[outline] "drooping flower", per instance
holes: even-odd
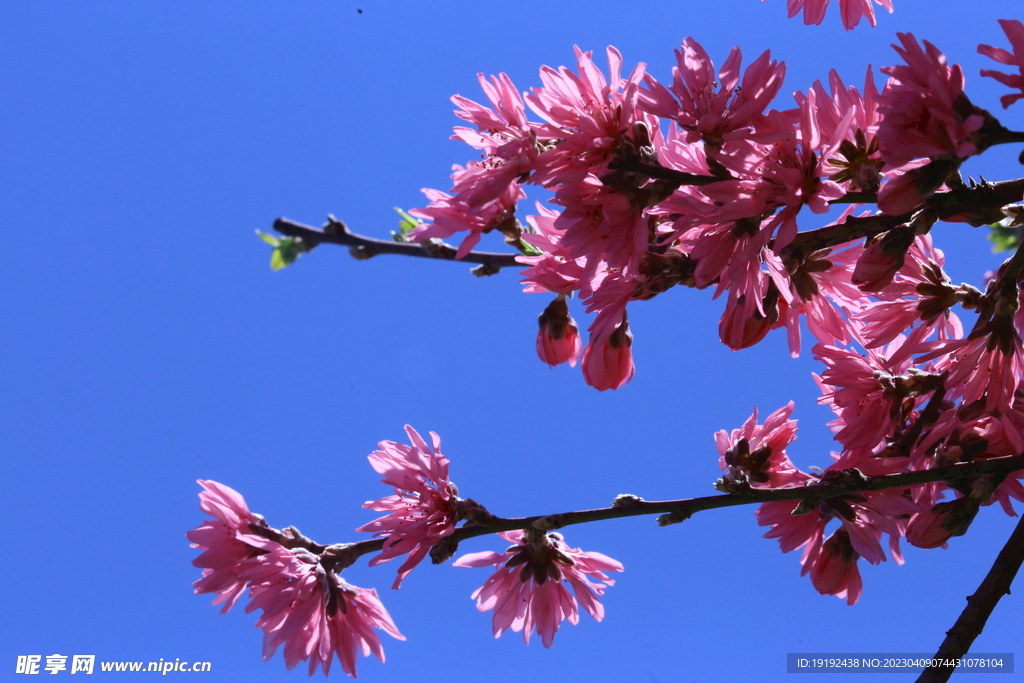
[[[514,544],[503,553],[487,552],[466,554],[454,562],[454,566],[472,568],[496,566],[497,570],[472,596],[481,612],[493,610],[492,629],[496,638],[508,629],[522,634],[527,645],[534,631],[541,637],[544,647],[550,648],[562,621],[567,620],[574,625],[579,622],[579,605],[596,620],[602,621],[605,609],[599,599],[606,587],[615,584],[604,572],[623,572],[622,564],[602,554],[567,547],[561,534],[519,530],[497,534],[503,539]]]
[[[320,667],[326,675],[336,654],[345,673],[356,676],[356,653],[361,650],[366,657],[372,652],[383,662],[384,656],[379,637],[373,629],[380,629],[400,640],[404,640],[373,590],[350,586],[322,563],[323,557],[304,547],[311,543],[291,527],[283,532],[269,527],[263,518],[251,512],[239,492],[217,482],[199,480],[204,489],[200,496],[202,509],[216,518],[187,533],[194,546],[204,551],[192,564],[203,569],[203,577],[194,584],[196,593],[218,593],[214,605],[224,601],[223,614],[229,610],[248,587],[251,600],[245,611],[264,610],[256,625],[264,630],[263,658],[268,661],[280,645],[284,645],[285,662],[289,669],[308,659],[310,675]]]
[[[849,31],[856,27],[862,18],[867,18],[872,27],[877,24],[872,0],[838,0],[843,24],[845,29]],[[791,18],[795,16],[803,9],[804,25],[821,25],[830,0],[788,0],[788,16]],[[893,13],[892,0],[874,0],[874,3],[883,6],[888,12]]]
[[[635,372],[631,349],[632,335],[625,320],[608,336],[603,339],[592,337],[584,350],[581,364],[585,381],[591,386],[601,391],[619,388],[631,380]]]
[[[371,466],[384,477],[382,482],[394,488],[396,494],[363,504],[363,508],[390,513],[356,529],[361,532],[371,532],[377,537],[385,538],[383,551],[369,561],[372,567],[405,554],[409,555],[400,567],[392,588],[399,588],[402,581],[442,538],[453,533],[457,519],[457,491],[448,474],[449,461],[440,451],[440,437],[431,431],[431,446],[410,426],[405,425],[411,446],[391,441],[380,442],[380,448],[368,456]]]
[[[1004,49],[986,45],[979,45],[978,52],[998,62],[1005,65],[1018,67],[1019,74],[1015,75],[987,69],[981,71],[982,77],[990,77],[1011,88],[1019,90],[1020,92],[1002,96],[1000,100],[1003,107],[1006,108],[1018,100],[1024,97],[1024,24],[1018,20],[999,20],[999,23],[1010,42],[1013,49],[1012,53]]]
[[[863,585],[857,562],[860,556],[851,544],[850,536],[844,527],[835,531],[820,547],[812,546],[819,551],[806,560],[805,571],[810,574],[812,583],[820,594],[834,595],[847,600],[847,604],[852,605],[858,601],[862,591]]]
[[[568,306],[564,296],[559,296],[551,302],[539,318],[539,330],[536,344],[538,355],[542,361],[552,366],[568,362],[574,367],[581,348],[579,332],[577,325],[569,313]]]
[[[279,646],[284,645],[284,658],[288,670],[308,659],[310,676],[320,667],[327,676],[335,654],[346,673],[356,678],[356,655],[361,650],[364,656],[374,655],[383,663],[385,659],[379,636],[373,629],[379,629],[399,640],[405,640],[379,599],[375,590],[352,586],[319,564],[319,557],[303,549],[289,550],[279,546],[267,554],[254,559],[247,568],[246,574],[252,583],[250,604],[246,608],[246,612],[262,609],[262,614],[256,625],[264,631],[263,659],[269,661]]]

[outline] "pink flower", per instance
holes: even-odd
[[[899,168],[916,159],[944,157],[950,159],[964,159],[979,151],[973,135],[984,124],[985,118],[976,111],[964,94],[964,76],[959,64],[948,68],[945,54],[926,40],[923,49],[911,33],[897,33],[903,47],[893,46],[907,64],[881,68],[882,72],[894,78],[878,98],[883,117],[878,132],[880,152],[889,168]]]
[[[544,66],[539,73],[544,87],[531,89],[525,100],[531,109],[548,123],[537,127],[537,136],[558,142],[537,158],[531,182],[548,187],[558,184],[574,184],[582,181],[610,158],[621,136],[631,128],[636,118],[636,102],[638,86],[644,75],[644,64],[638,64],[627,78],[621,77],[622,55],[610,45],[606,52],[609,65],[608,79],[593,62],[592,53],[575,48],[578,74],[573,74],[563,66],[557,70]]]
[[[217,597],[212,604],[224,603],[220,613],[226,613],[234,606],[245,590],[247,582],[240,574],[246,560],[263,553],[277,544],[252,533],[250,525],[265,525],[262,519],[250,512],[243,497],[236,491],[218,482],[198,480],[204,491],[200,493],[200,506],[203,511],[214,516],[216,520],[207,520],[202,525],[186,534],[193,547],[205,551],[193,561],[193,565],[203,569],[203,576],[193,584],[196,594],[215,592]]]
[[[410,210],[410,214],[420,219],[433,222],[423,223],[407,235],[410,240],[419,242],[432,238],[448,238],[458,232],[470,231],[457,248],[456,259],[462,258],[478,244],[482,235],[496,229],[504,233],[516,233],[518,229],[515,214],[515,208],[518,201],[526,197],[519,184],[510,184],[496,200],[482,206],[474,207],[446,193],[431,189],[421,190],[430,201],[428,207]],[[457,179],[467,170],[460,169],[453,177]]]
[[[667,88],[648,76],[645,82],[647,90],[641,91],[640,102],[643,110],[660,117],[675,119],[683,130],[688,131],[688,142],[703,140],[713,150],[719,149],[724,142],[748,138],[753,135],[753,128],[762,122],[765,110],[781,88],[785,74],[785,64],[771,61],[770,51],[766,51],[744,71],[741,84],[740,71],[742,57],[740,49],[735,46],[716,77],[713,62],[699,43],[692,38],[685,38],[680,50],[676,50],[677,66],[673,68],[673,85]]]
[[[632,338],[627,322],[624,320],[609,337],[602,339],[592,337],[584,350],[581,364],[585,381],[591,386],[601,391],[619,388],[631,380],[635,372],[631,350]]]
[[[372,567],[408,553],[408,557],[400,567],[392,588],[399,588],[402,581],[441,539],[453,533],[457,520],[457,490],[448,477],[449,460],[440,453],[440,437],[431,431],[432,445],[428,445],[411,426],[406,425],[405,429],[412,446],[390,441],[380,442],[381,450],[374,451],[368,458],[372,467],[384,476],[383,483],[394,488],[395,495],[364,503],[363,508],[390,513],[356,529],[361,532],[373,532],[375,537],[385,537],[383,551],[369,562]]]
[[[605,611],[599,599],[606,587],[615,584],[604,572],[622,572],[622,564],[602,554],[568,547],[560,534],[531,531],[504,532],[497,535],[514,544],[503,553],[485,552],[467,554],[455,561],[454,566],[472,568],[498,566],[497,570],[472,596],[481,612],[493,610],[492,629],[496,638],[509,629],[522,633],[527,645],[533,632],[540,636],[544,647],[550,648],[562,621],[567,620],[574,625],[579,622],[579,605],[596,620],[601,622]]]
[[[990,77],[1011,88],[1014,88],[1022,92],[1002,96],[1000,100],[1004,108],[1024,97],[1024,24],[1018,20],[999,20],[999,23],[1010,42],[1014,53],[988,45],[979,45],[978,52],[1002,64],[1018,67],[1019,74],[1014,75],[992,70],[981,70],[982,77]]]
[[[805,566],[805,571],[809,571],[812,583],[820,594],[836,595],[847,600],[847,604],[852,605],[859,600],[863,586],[857,563],[860,556],[852,546],[849,533],[843,528],[839,528],[825,541],[820,550]]]
[[[310,676],[320,667],[327,676],[335,654],[346,673],[356,678],[356,656],[360,649],[365,657],[372,653],[383,663],[385,659],[379,636],[372,629],[377,628],[399,640],[405,640],[381,603],[375,590],[352,586],[321,565],[318,556],[300,549],[290,551],[280,546],[267,554],[255,559],[247,573],[252,582],[251,601],[245,611],[264,610],[256,625],[264,630],[263,658],[268,661],[282,644],[287,668],[292,669],[300,662],[309,660]]]
[[[961,497],[956,500],[940,503],[927,510],[917,513],[910,521],[906,535],[908,542],[917,547],[928,549],[945,546],[950,537],[964,535],[979,510],[979,504],[970,497]]]
[[[773,488],[802,483],[808,479],[807,475],[799,471],[791,462],[785,452],[786,447],[796,438],[797,421],[789,419],[795,406],[792,401],[767,417],[764,424],[757,424],[757,408],[740,429],[735,429],[730,432],[722,430],[715,434],[716,446],[720,456],[720,470],[729,470],[729,476],[736,481],[746,481],[755,486],[761,485]]]
[[[846,30],[851,30],[857,26],[862,18],[866,17],[872,27],[876,25],[876,18],[871,0],[838,0],[843,24]],[[790,19],[803,10],[805,25],[821,25],[830,0],[788,0],[788,10]],[[892,14],[893,11],[892,0],[874,0],[875,4],[881,5]]]
[[[478,74],[478,79],[492,107],[488,108],[461,96],[453,96],[452,101],[460,108],[454,113],[461,118],[476,125],[476,130],[456,126],[453,136],[484,152],[484,160],[469,167],[459,177],[453,190],[461,201],[472,207],[480,207],[498,199],[511,183],[528,175],[539,152],[534,126],[526,118],[523,100],[514,85],[505,73],[487,80],[483,74]]]
[[[876,292],[886,287],[904,263],[905,256],[915,237],[913,230],[907,226],[900,226],[869,239],[863,252],[858,260],[851,279],[852,283],[867,292]]]
[[[537,351],[540,359],[551,366],[568,362],[574,367],[581,348],[581,344],[578,327],[568,312],[568,305],[564,296],[559,296],[551,303],[539,317],[539,330],[537,338]]]
[[[199,480],[205,490],[200,494],[201,508],[215,517],[187,534],[194,547],[205,550],[192,564],[203,568],[203,578],[194,583],[196,593],[216,592],[218,597],[214,604],[225,602],[222,614],[232,608],[247,586],[251,600],[245,611],[264,610],[256,625],[264,630],[263,656],[267,661],[283,643],[286,665],[290,670],[302,661],[310,660],[309,674],[321,667],[327,675],[335,653],[346,673],[356,677],[356,652],[361,649],[365,657],[372,652],[383,662],[384,656],[379,637],[372,629],[377,628],[400,640],[404,640],[374,591],[349,585],[321,563],[322,557],[301,546],[287,547],[281,543],[310,542],[292,528],[283,532],[270,528],[261,517],[250,512],[242,496],[232,489],[216,482]]]

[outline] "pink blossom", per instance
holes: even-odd
[[[876,348],[889,342],[921,321],[929,330],[937,330],[940,339],[959,339],[964,331],[958,317],[949,310],[958,301],[957,290],[943,270],[944,258],[942,251],[933,247],[930,235],[917,236],[906,253],[907,258],[891,283],[875,295],[881,300],[870,302],[854,316],[857,321],[865,323],[862,333],[866,348]]]
[[[688,131],[690,143],[702,140],[713,150],[721,147],[723,142],[752,137],[753,130],[763,119],[763,113],[781,88],[785,74],[785,64],[771,61],[770,52],[766,51],[748,67],[740,79],[741,51],[735,46],[716,77],[713,62],[699,43],[692,38],[686,38],[680,49],[676,50],[677,66],[673,68],[673,85],[667,88],[648,76],[645,81],[646,90],[641,92],[640,103],[644,110],[659,117],[675,119],[683,130]]]
[[[623,134],[631,129],[636,118],[637,87],[644,74],[644,64],[638,64],[627,78],[621,77],[622,55],[613,47],[606,48],[610,74],[606,77],[594,63],[591,52],[583,52],[576,46],[578,76],[562,66],[557,70],[544,66],[539,73],[544,87],[532,89],[526,100],[531,109],[548,123],[537,127],[537,136],[560,141],[538,157],[531,182],[548,187],[558,184],[568,185],[581,182],[609,159]]]
[[[568,362],[574,367],[581,348],[581,344],[578,327],[575,322],[569,314],[568,305],[564,296],[558,296],[544,311],[539,318],[539,330],[537,340],[537,351],[540,359],[551,366]]]
[[[440,453],[440,438],[436,433],[430,432],[432,444],[428,445],[411,426],[405,425],[411,446],[387,440],[379,443],[381,450],[374,451],[368,458],[372,467],[384,476],[383,483],[394,488],[395,495],[364,503],[363,508],[390,513],[356,529],[361,532],[373,532],[374,537],[385,537],[383,551],[369,562],[372,567],[405,554],[410,554],[400,567],[392,588],[399,588],[402,581],[442,538],[453,533],[457,519],[457,491],[448,474],[449,460]]]
[[[721,430],[715,434],[716,447],[720,456],[719,466],[722,471],[728,470],[730,477],[735,480],[748,482],[752,485],[774,488],[803,483],[808,478],[792,464],[785,452],[786,447],[796,438],[797,421],[789,419],[795,406],[792,402],[774,412],[766,418],[764,424],[757,424],[757,408],[741,428],[728,432]]]
[[[214,604],[225,602],[222,613],[229,611],[248,586],[251,600],[245,611],[264,610],[256,625],[264,630],[263,656],[267,661],[283,643],[286,666],[293,669],[299,662],[309,660],[310,675],[321,667],[326,675],[336,653],[345,673],[356,676],[356,651],[361,650],[365,656],[372,652],[383,662],[384,656],[379,637],[372,629],[377,628],[400,640],[404,640],[373,590],[351,586],[321,564],[321,557],[302,546],[290,548],[281,544],[301,538],[293,528],[282,532],[270,528],[261,517],[250,512],[242,496],[232,489],[216,482],[199,480],[204,489],[200,496],[202,510],[216,517],[187,534],[194,547],[205,550],[192,564],[203,568],[203,578],[194,583],[196,593],[216,592],[218,597]],[[270,534],[283,542],[269,540]]]
[[[530,123],[526,118],[523,100],[508,76],[504,73],[487,80],[482,73],[477,77],[491,105],[490,109],[458,95],[451,99],[460,108],[454,113],[461,118],[476,125],[476,130],[456,126],[453,138],[460,139],[485,153],[484,161],[469,166],[459,177],[453,189],[459,200],[471,207],[480,207],[496,200],[507,191],[509,185],[528,176],[539,153],[534,124]]]
[[[619,388],[631,380],[635,372],[631,349],[632,336],[625,319],[613,333],[604,339],[592,337],[584,350],[581,363],[585,382],[600,391]]]
[[[471,597],[476,600],[479,612],[494,610],[492,629],[496,638],[508,629],[523,633],[524,642],[528,644],[533,631],[540,636],[544,647],[550,648],[562,621],[567,620],[574,625],[579,622],[579,605],[596,620],[602,621],[605,609],[599,599],[607,587],[615,583],[604,572],[623,572],[622,564],[602,554],[567,547],[561,534],[532,531],[503,532],[497,536],[514,544],[503,553],[485,552],[467,554],[455,561],[453,566],[473,568],[496,566],[497,570]]]
[[[913,242],[915,236],[913,230],[907,226],[899,226],[869,239],[863,252],[858,260],[850,281],[864,292],[875,292],[884,288],[891,282],[896,273],[903,265],[907,250]]]
[[[881,68],[881,71],[894,79],[879,96],[880,110],[883,116],[878,132],[880,152],[889,168],[898,168],[918,158],[937,158],[964,159],[978,152],[978,147],[972,135],[984,124],[984,117],[977,113],[964,94],[964,75],[959,65],[948,67],[945,55],[927,40],[922,48],[911,33],[897,33],[903,47],[893,46],[907,64]]]
[[[851,545],[850,536],[845,528],[839,528],[825,541],[820,550],[804,567],[809,571],[812,583],[819,593],[833,595],[847,600],[847,604],[852,605],[859,600],[863,586],[857,562],[860,557]]]
[[[955,500],[937,504],[927,510],[915,514],[908,525],[907,540],[914,546],[927,549],[946,546],[947,542],[951,537],[964,535],[979,510],[979,504],[969,497],[962,497]]]
[[[252,583],[251,600],[245,611],[264,610],[256,625],[264,631],[263,658],[269,661],[279,646],[284,645],[284,658],[288,670],[308,659],[310,676],[320,667],[328,675],[335,654],[346,673],[356,678],[356,657],[359,650],[365,657],[372,653],[383,663],[385,659],[379,636],[373,629],[379,629],[399,640],[405,640],[381,603],[375,590],[352,586],[321,565],[316,555],[300,549],[289,551],[281,546],[255,559],[246,573]]]
[[[1006,108],[1018,100],[1024,97],[1024,24],[1018,20],[1005,20],[999,20],[999,23],[1010,42],[1013,49],[1012,53],[1004,49],[986,45],[979,45],[978,52],[1002,64],[1017,67],[1019,73],[1014,75],[992,70],[981,70],[982,77],[990,77],[1011,88],[1017,89],[1022,92],[1002,96],[1000,100],[1003,107]]]
[[[502,232],[517,232],[515,213],[516,203],[526,195],[518,184],[510,184],[497,199],[481,207],[473,207],[446,193],[426,188],[422,190],[430,202],[427,207],[409,210],[411,215],[428,222],[420,225],[409,233],[408,238],[413,241],[422,241],[432,238],[447,238],[459,232],[470,231],[457,248],[456,259],[462,258],[478,244],[482,235],[496,229]],[[459,169],[453,177],[457,179],[466,171]]]
[[[952,396],[960,396],[966,405],[985,397],[988,412],[1008,408],[1021,381],[1024,368],[1024,349],[1020,337],[1011,325],[997,317],[990,325],[989,334],[981,333],[964,340],[953,340],[942,345],[935,351],[921,358],[930,358],[942,352],[948,353],[947,358],[937,361],[937,366],[950,369],[947,384]]]
[[[552,201],[565,208],[554,222],[554,226],[562,235],[560,246],[567,250],[567,256],[572,259],[586,259],[582,278],[592,280],[600,267],[619,269],[635,272],[648,248],[650,229],[640,207],[636,206],[629,197],[606,186],[598,178],[591,176],[581,182],[560,188]]]
[[[249,511],[244,499],[237,491],[215,481],[198,480],[204,491],[200,493],[200,506],[203,511],[215,517],[186,534],[193,547],[204,551],[192,563],[203,570],[203,576],[193,584],[196,595],[209,592],[218,594],[213,604],[225,603],[220,612],[225,614],[234,606],[243,593],[248,583],[241,575],[245,561],[278,545],[273,542],[252,533],[251,525],[265,525],[259,517]]]
[[[856,27],[865,16],[872,27],[876,25],[876,19],[874,9],[871,0],[838,0],[843,24],[845,29],[849,31]],[[809,25],[821,25],[830,0],[788,0],[788,15],[791,19],[803,9],[804,15],[804,24]],[[893,13],[892,0],[874,0],[875,4],[882,5],[888,12]]]
[[[760,526],[772,526],[764,538],[778,538],[782,552],[789,552],[803,546],[802,575],[810,574],[813,585],[820,593],[846,597],[849,604],[855,603],[860,595],[862,586],[857,561],[862,557],[872,564],[878,564],[886,559],[879,541],[884,533],[890,536],[890,551],[898,564],[903,562],[897,541],[904,533],[904,522],[900,521],[919,509],[919,505],[903,496],[901,492],[885,492],[862,494],[827,499],[814,508],[797,510],[800,504],[792,501],[763,503],[755,513]],[[827,524],[836,518],[843,524],[826,540],[824,536]],[[839,470],[829,468],[824,477]]]

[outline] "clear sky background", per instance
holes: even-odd
[[[268,269],[269,248],[254,236],[281,215],[317,226],[332,212],[360,233],[384,237],[397,226],[392,207],[422,207],[421,187],[448,188],[449,168],[474,154],[450,139],[452,93],[482,100],[475,74],[507,72],[521,90],[539,85],[539,65],[573,64],[572,45],[601,54],[610,43],[666,80],[681,39],[695,36],[719,64],[737,43],[750,63],[765,48],[788,65],[780,108],[835,66],[849,83],[862,84],[866,66],[892,64],[896,30],[931,40],[966,69],[968,94],[1014,129],[1024,127],[1024,105],[999,109],[1000,86],[977,73],[992,64],[975,52],[979,42],[1006,46],[996,18],[1021,18],[1019,1],[896,0],[896,13],[847,34],[833,8],[820,28],[786,19],[784,0],[468,3],[313,0],[306,2],[41,2],[0,4],[0,220],[4,249],[0,280],[0,506],[7,531],[1,574],[0,680],[12,678],[17,654],[95,654],[98,660],[208,660],[214,669],[203,681],[304,680],[306,671],[260,660],[261,634],[240,607],[224,617],[190,586],[199,575],[184,533],[201,522],[195,479],[214,479],[238,489],[276,527],[293,524],[320,542],[350,541],[373,514],[359,505],[387,493],[364,458],[381,439],[403,440],[402,424],[440,432],[459,491],[506,517],[605,506],[620,492],[656,499],[706,495],[718,473],[713,431],[738,427],[756,404],[765,414],[794,399],[801,428],[790,455],[802,468],[830,463],[829,411],[817,404],[810,353],[791,361],[780,330],[754,349],[733,354],[716,340],[722,302],[683,287],[630,307],[637,377],[619,392],[598,393],[584,384],[578,369],[550,369],[535,357],[536,318],[550,297],[522,294],[514,271],[476,280],[465,265],[386,256],[360,263],[327,244],[280,273]],[[488,572],[423,565],[393,592],[394,564],[345,570],[349,582],[376,588],[409,642],[385,641],[388,663],[359,662],[366,681],[785,681],[786,652],[934,652],[1015,523],[991,507],[947,550],[906,549],[907,565],[862,566],[865,594],[857,606],[818,593],[800,573],[799,552],[784,556],[755,523],[751,507],[703,513],[682,525],[661,529],[649,517],[569,528],[568,544],[609,554],[627,567],[606,596],[607,619],[563,626],[550,651],[510,633],[496,641],[469,597]],[[954,280],[975,283],[998,262],[980,229],[941,224],[932,232]],[[974,652],[1023,652],[1024,588],[999,604]],[[997,149],[968,167],[992,180],[1020,176],[1016,149]],[[502,542],[484,537],[463,544],[462,552],[502,549]]]

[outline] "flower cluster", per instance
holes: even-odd
[[[409,237],[419,241],[465,233],[457,254],[464,257],[485,232],[497,230],[522,251],[525,291],[556,295],[541,317],[536,351],[549,366],[580,360],[585,381],[599,390],[618,389],[635,375],[627,307],[679,285],[712,289],[726,301],[719,328],[720,339],[734,350],[753,346],[775,328],[787,328],[792,355],[800,353],[802,322],[821,345],[850,344],[858,332],[848,315],[874,316],[874,330],[880,326],[878,302],[896,310],[907,300],[890,287],[896,274],[913,265],[907,253],[939,218],[978,225],[999,219],[989,211],[943,215],[929,202],[934,193],[963,185],[957,169],[965,159],[1007,139],[1007,130],[965,96],[963,71],[929,43],[899,33],[901,64],[881,69],[890,79],[880,92],[869,69],[862,89],[846,85],[837,73],[795,96],[791,108],[774,109],[786,69],[766,51],[744,69],[740,50],[735,47],[719,70],[694,38],[682,41],[670,82],[661,83],[640,64],[626,74],[620,52],[607,48],[608,72],[600,70],[591,53],[576,50],[576,68],[541,68],[541,86],[521,94],[506,75],[480,79],[490,106],[456,96],[457,115],[476,128],[458,127],[455,135],[480,151],[483,159],[455,169],[451,194],[425,189],[430,205],[411,213],[425,220]],[[801,233],[797,222],[804,210],[823,215],[835,203],[848,203],[850,208],[824,229]],[[551,204],[520,221],[515,210],[531,184],[552,192]],[[584,349],[566,300],[574,295],[594,317]],[[870,0],[840,2],[847,27],[874,16]],[[803,9],[808,23],[819,23],[827,2],[790,3],[791,14]],[[1020,65],[1017,55],[984,45],[981,50],[1002,63]],[[1018,54],[1024,31],[1019,22],[1002,22]],[[943,273],[928,271],[915,286],[946,287]],[[855,215],[858,204],[877,203],[881,213]],[[1020,77],[984,72],[1018,89]]]
[[[263,610],[257,624],[264,632],[263,657],[268,661],[282,644],[286,666],[291,669],[308,659],[310,675],[320,668],[327,674],[336,655],[346,673],[356,676],[356,653],[373,654],[383,662],[384,654],[376,628],[400,640],[404,638],[381,603],[375,590],[351,586],[324,565],[325,556],[312,553],[302,544],[303,540],[293,529],[283,533],[268,526],[265,520],[251,512],[240,494],[219,482],[199,480],[204,490],[200,495],[200,508],[214,517],[186,534],[194,547],[204,551],[192,564],[203,569],[203,577],[194,583],[195,593],[216,593],[214,604],[224,603],[221,613],[227,612],[248,588],[251,600],[245,611]]]
[[[194,547],[204,551],[192,562],[204,572],[194,585],[195,593],[215,593],[224,614],[248,591],[250,601],[245,611],[263,610],[256,625],[264,631],[263,658],[269,660],[281,645],[288,669],[308,660],[310,676],[319,668],[327,675],[336,656],[345,672],[356,677],[356,653],[373,654],[383,663],[385,657],[376,628],[400,640],[405,640],[373,589],[358,588],[341,579],[340,572],[364,553],[380,547],[383,551],[369,562],[373,566],[407,554],[392,587],[398,589],[402,581],[429,552],[435,563],[449,559],[457,546],[444,544],[462,519],[485,525],[494,518],[475,501],[460,499],[448,473],[449,460],[440,452],[440,437],[432,432],[430,445],[411,427],[405,426],[410,445],[385,440],[368,458],[372,467],[384,476],[383,483],[394,488],[394,495],[364,504],[365,508],[390,513],[357,529],[383,539],[382,545],[378,541],[322,546],[291,527],[283,531],[270,527],[262,517],[251,512],[240,494],[218,482],[201,480],[200,508],[215,518],[186,534]],[[481,611],[494,610],[494,636],[506,630],[523,631],[526,643],[535,630],[549,648],[562,621],[578,624],[580,605],[599,622],[605,614],[599,598],[613,582],[603,572],[623,570],[620,563],[601,554],[566,547],[561,535],[532,531],[501,532],[501,539],[516,544],[503,554],[488,552],[465,555],[454,564],[463,568],[499,565],[494,575],[472,595]]]

